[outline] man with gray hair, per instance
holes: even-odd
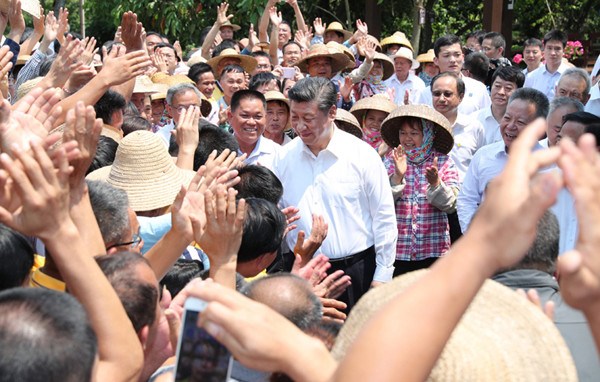
[[[588,100],[590,95],[591,81],[587,72],[583,69],[574,67],[566,70],[564,72],[561,76],[556,86],[555,93],[555,97],[568,97],[576,99],[584,105]]]
[[[179,124],[179,120],[182,113],[185,109],[191,111],[194,107],[201,108],[202,102],[202,95],[193,83],[183,83],[172,86],[168,89],[166,99],[166,107],[168,114],[172,119],[169,123],[161,128],[156,132],[163,140],[166,146],[168,147],[170,141],[171,133]]]
[[[342,270],[351,277],[352,284],[340,298],[350,308],[371,287],[392,279],[397,236],[396,220],[393,199],[386,171],[380,158],[370,146],[337,128],[335,124],[337,95],[335,88],[328,79],[312,77],[299,81],[289,92],[292,126],[300,138],[289,143],[277,153],[273,162],[273,170],[284,186],[282,207],[295,206],[299,208],[301,216],[297,223],[298,229],[309,233],[312,229],[312,215],[322,215],[329,226],[328,235],[319,250],[329,257],[332,265],[330,271]],[[296,235],[287,235],[288,248],[294,248],[296,244]]]
[[[566,114],[583,111],[584,105],[578,100],[574,98],[563,96],[554,98],[550,103],[549,110],[547,117],[547,128],[546,137],[539,142],[542,146],[546,148],[554,146],[557,144],[557,138],[563,124],[563,118]]]

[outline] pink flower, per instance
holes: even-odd
[[[518,64],[523,60],[523,56],[520,54],[515,54],[515,56],[513,58],[513,62],[517,64]]]

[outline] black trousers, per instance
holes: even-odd
[[[462,233],[458,217],[457,212],[455,212],[447,215],[448,217],[451,244],[455,243],[462,235]]]
[[[351,284],[345,292],[337,299],[347,304],[347,308],[344,313],[348,313],[358,301],[370,288],[373,278],[376,266],[374,246],[356,254],[340,259],[330,259],[331,267],[328,272],[330,274],[338,270],[342,270],[351,277]]]
[[[438,258],[436,257],[426,259],[417,261],[408,261],[396,260],[394,264],[394,277],[395,277],[414,271],[430,267]]]

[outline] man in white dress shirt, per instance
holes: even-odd
[[[440,68],[440,73],[449,71],[459,75],[463,80],[465,84],[465,94],[459,106],[459,111],[464,114],[468,115],[474,112],[490,105],[491,103],[490,97],[486,87],[483,83],[468,77],[462,76],[461,71],[463,67],[464,57],[460,40],[456,35],[447,35],[437,39],[434,44],[434,55],[435,53],[434,63]],[[416,103],[433,106],[431,94],[431,88],[429,87],[421,91]]]
[[[457,205],[460,224],[463,232],[466,231],[483,198],[488,183],[502,172],[507,161],[511,144],[525,127],[539,117],[545,118],[548,112],[549,105],[547,97],[539,91],[531,88],[522,88],[515,91],[510,99],[504,116],[501,121],[500,128],[503,140],[486,146],[481,149],[474,155],[459,192]],[[538,143],[534,150],[543,148]]]
[[[469,119],[477,119],[483,125],[485,134],[485,145],[490,144],[502,140],[499,127],[500,122],[505,113],[509,98],[515,90],[522,87],[526,77],[520,69],[513,67],[501,67],[494,72],[492,77],[491,94],[491,98],[492,102],[491,106],[480,110],[470,115]]]
[[[179,118],[182,111],[194,106],[201,108],[202,104],[202,97],[200,92],[194,84],[188,83],[173,85],[168,89],[166,99],[166,108],[168,113],[173,119],[166,125],[160,128],[156,133],[164,142],[165,146],[169,146],[171,136],[171,132],[175,129],[179,122]]]
[[[420,64],[417,60],[414,59],[412,50],[406,47],[400,47],[393,57],[394,63],[395,73],[383,83],[390,89],[394,89],[394,103],[401,105],[405,104],[404,100],[407,92],[409,101],[413,101],[416,96],[426,87],[422,79],[414,75],[411,71],[418,68]]]
[[[239,154],[247,154],[245,164],[259,164],[271,169],[273,160],[279,146],[269,139],[263,136],[266,124],[266,101],[262,93],[252,90],[239,90],[232,95],[230,107],[227,114],[229,122],[233,130],[233,134],[239,146]]]
[[[568,67],[567,65],[562,62],[564,51],[567,41],[567,36],[564,32],[556,30],[552,30],[545,35],[543,39],[544,47],[543,52],[544,54],[545,64],[527,75],[524,87],[531,87],[540,91],[547,96],[550,101],[555,97],[555,87],[562,74]]]
[[[292,141],[278,152],[273,163],[273,171],[280,179],[284,187],[281,207],[295,206],[299,208],[301,217],[297,224],[299,230],[311,232],[312,214],[322,215],[329,226],[328,234],[319,251],[328,256],[332,265],[331,271],[341,269],[351,277],[352,284],[340,298],[348,304],[348,310],[371,287],[391,280],[396,249],[397,231],[394,204],[387,174],[380,157],[368,144],[337,128],[334,124],[337,94],[333,85],[328,79],[311,77],[299,81],[289,92],[292,126],[300,138]],[[291,233],[286,239],[290,248],[294,248],[297,236]]]

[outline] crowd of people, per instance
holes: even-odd
[[[477,31],[464,36],[441,35],[427,52],[418,52],[401,30],[381,39],[370,35],[368,25],[357,19],[355,32],[336,21],[305,21],[297,0],[267,0],[262,16],[246,33],[234,22],[243,16],[229,14],[229,3],[219,4],[216,19],[196,47],[185,53],[177,40],[145,28],[133,12],[125,12],[112,41],[101,42],[69,30],[69,11],[49,12],[10,0],[6,11],[0,9],[0,95],[0,381],[173,381],[175,376],[177,345],[186,298],[195,297],[208,302],[197,323],[233,354],[231,381],[267,381],[524,380],[593,381],[600,377],[600,230],[600,106],[599,61],[590,74],[564,60],[567,35],[557,29],[524,41],[524,69],[505,58],[505,38],[497,32]],[[281,8],[292,6],[296,22],[282,20]],[[180,380],[203,380],[201,366]],[[26,27],[22,12],[32,13],[33,28]]]

